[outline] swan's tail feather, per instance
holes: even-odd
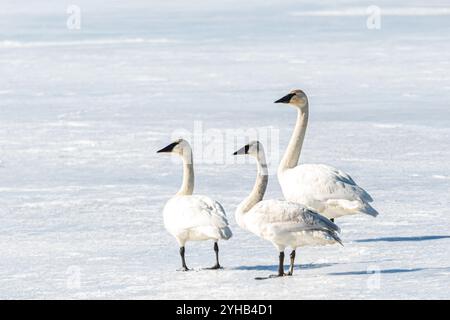
[[[325,229],[320,229],[317,231],[321,231],[325,233],[324,235],[327,239],[338,243],[342,246],[344,246],[342,241],[337,233],[337,232]]]
[[[369,215],[375,217],[379,215],[378,211],[373,208],[370,204],[366,203],[364,203],[362,208],[359,210],[357,210],[361,213]]]
[[[336,231],[325,228],[309,227],[303,227],[299,228],[297,227],[292,227],[294,228],[290,228],[286,229],[286,231],[293,232],[300,232],[307,231],[312,232],[314,237],[318,237],[325,240],[339,243],[342,246],[344,246],[342,241]]]
[[[321,215],[316,213],[316,216],[325,227],[327,229],[331,231],[336,231],[334,232],[340,233],[341,232],[340,227],[333,222],[329,219]]]
[[[221,239],[227,240],[231,238],[232,237],[232,233],[231,229],[227,226],[225,227],[220,229],[220,233]]]
[[[329,234],[331,237],[332,238],[342,246],[344,246],[343,242],[342,241],[339,236],[338,236],[336,232],[329,232]]]

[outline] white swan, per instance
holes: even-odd
[[[256,158],[257,168],[257,176],[255,184],[250,194],[238,207],[236,211],[236,221],[240,227],[253,233],[264,239],[272,242],[279,252],[279,267],[277,276],[284,276],[284,251],[287,246],[293,249],[290,256],[290,267],[287,275],[292,275],[294,267],[295,253],[297,247],[309,245],[323,245],[327,244],[342,243],[337,234],[340,230],[334,223],[317,213],[297,203],[280,200],[263,200],[268,181],[268,174],[264,151],[262,144],[255,140],[234,153],[234,155],[241,154],[247,154]]]
[[[379,213],[368,203],[374,201],[371,197],[365,190],[358,186],[350,176],[346,173],[333,167],[321,164],[308,164],[298,165],[298,163],[308,121],[308,113],[309,105],[307,96],[302,90],[293,90],[289,94],[278,100],[274,103],[285,103],[290,105],[296,107],[298,113],[297,120],[294,130],[286,151],[282,159],[278,169],[278,178],[284,196],[287,200],[303,204],[317,211],[321,214],[331,219],[347,215],[362,213],[376,217]]]
[[[181,138],[162,149],[157,153],[171,153],[179,155],[183,161],[183,181],[180,191],[166,203],[163,214],[165,227],[169,233],[175,237],[179,245],[183,271],[189,270],[185,261],[185,243],[188,241],[194,241],[213,240],[216,259],[216,264],[211,269],[217,269],[221,268],[219,261],[219,254],[218,241],[221,239],[228,240],[233,235],[229,227],[225,212],[221,204],[206,196],[200,195],[193,195],[194,183],[194,176],[192,150],[188,142]]]

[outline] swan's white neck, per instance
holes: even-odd
[[[285,153],[280,163],[278,170],[278,174],[282,173],[286,170],[297,166],[299,160],[300,154],[305,136],[308,120],[309,112],[308,101],[303,108],[297,108],[297,119],[296,124],[287,148]]]
[[[194,186],[194,177],[193,160],[192,151],[190,150],[184,150],[182,157],[183,163],[183,180],[182,185],[180,189],[177,193],[176,195],[191,195],[193,194]]]
[[[237,219],[239,225],[239,217],[248,212],[255,205],[263,199],[267,187],[268,181],[268,171],[264,151],[260,149],[256,160],[257,162],[257,177],[253,188],[250,194],[246,199],[242,201],[237,210]]]

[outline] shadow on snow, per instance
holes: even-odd
[[[388,274],[405,273],[423,271],[427,270],[430,271],[438,271],[436,272],[442,271],[446,272],[450,271],[450,267],[423,267],[421,268],[412,268],[408,269],[404,268],[398,268],[379,270],[372,270],[374,269],[369,270],[359,271],[339,272],[329,273],[329,275],[369,275],[378,273],[381,274]]]
[[[449,239],[450,237],[450,236],[446,235],[432,235],[428,236],[423,236],[401,237],[385,237],[369,239],[365,239],[355,240],[355,242],[363,243],[372,242],[406,242],[425,241],[434,240],[445,239]]]
[[[235,270],[256,270],[265,271],[263,270],[272,271],[277,271],[278,269],[278,265],[256,265],[252,266],[240,266],[232,269]],[[296,270],[297,269],[299,268],[304,270],[307,269],[314,269],[328,267],[338,264],[336,263],[319,263],[317,264],[311,264],[295,265]]]
[[[406,273],[411,272],[415,272],[425,270],[424,268],[403,269],[398,268],[396,269],[388,269],[376,271],[372,270],[357,271],[341,272],[329,273],[329,275],[369,275],[377,273],[384,274]]]

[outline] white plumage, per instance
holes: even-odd
[[[284,196],[287,200],[303,204],[317,211],[327,217],[333,219],[338,217],[360,213],[367,214],[375,217],[379,214],[369,203],[373,201],[371,197],[366,191],[356,184],[354,180],[346,173],[333,167],[321,164],[306,164],[298,165],[299,158],[305,135],[308,119],[309,106],[306,94],[300,90],[293,90],[290,94],[274,102],[276,103],[286,103],[296,107],[298,112],[297,121],[291,138],[284,156],[278,168],[278,178]]]
[[[264,151],[262,146],[258,141],[254,141],[234,153],[237,154],[248,154],[256,157],[258,172],[256,181],[253,189],[249,196],[240,204],[236,211],[236,221],[240,227],[253,233],[262,238],[271,242],[277,249],[280,253],[279,269],[278,276],[284,276],[284,251],[287,246],[292,248],[290,268],[288,275],[292,275],[294,266],[295,252],[296,248],[309,245],[321,245],[341,243],[337,233],[339,229],[334,223],[317,213],[300,204],[292,202],[280,200],[262,200],[264,196],[268,181],[267,170]]]
[[[341,242],[336,233],[340,230],[336,225],[326,218],[297,203],[279,200],[263,200],[255,205],[251,210],[244,214],[242,227],[264,239],[273,243],[279,251],[284,251],[287,246],[293,249],[304,246],[333,244],[337,242]]]
[[[200,195],[193,195],[194,185],[194,176],[192,150],[188,142],[182,139],[180,139],[158,151],[158,153],[173,153],[181,156],[183,163],[183,182],[181,188],[176,195],[167,202],[164,208],[163,214],[165,227],[170,234],[174,236],[180,247],[180,253],[182,261],[182,270],[189,270],[186,265],[185,258],[185,244],[189,241],[196,241],[213,240],[216,257],[216,264],[210,269],[217,269],[221,268],[219,263],[218,252],[218,241],[222,239],[227,240],[233,235],[228,225],[226,214],[222,206],[217,202],[206,196]]]
[[[232,235],[223,207],[217,202],[206,196],[200,195],[191,195],[185,196],[179,195],[173,197],[166,203],[163,214],[165,227],[171,235],[175,237],[181,247],[188,241],[195,241],[212,240],[217,241],[221,239],[228,240]]]
[[[378,212],[368,203],[374,201],[367,192],[356,184],[350,176],[344,172],[333,167],[321,164],[303,164],[287,170],[279,175],[279,181],[284,195],[287,200],[303,204],[318,211],[323,215],[329,218],[335,218],[347,215],[362,213],[377,217]]]

